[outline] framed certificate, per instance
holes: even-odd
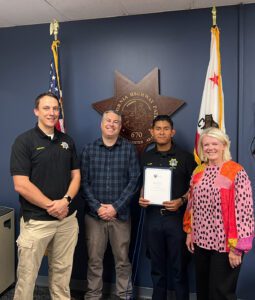
[[[150,204],[158,205],[162,205],[163,202],[171,200],[172,188],[172,169],[168,168],[158,167],[145,167],[144,170],[144,199],[148,200],[152,203]]]

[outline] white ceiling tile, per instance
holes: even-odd
[[[237,5],[242,3],[243,4],[254,3],[254,0],[247,0],[243,1],[239,0],[194,0],[194,8],[204,8],[216,6],[216,7],[233,5]]]
[[[189,9],[190,7],[190,0],[176,0],[172,1],[166,0],[131,0],[127,1],[125,0],[121,0],[123,7],[127,10],[129,14],[138,14],[151,13],[169,11],[182,10]]]
[[[90,19],[110,17],[119,16],[124,15],[122,10],[120,1],[116,0],[58,0],[47,0],[53,7],[57,7],[59,11],[69,18],[73,20]]]
[[[66,21],[68,20],[65,16],[61,15],[45,1],[41,0],[0,0],[0,22],[5,19],[9,24],[16,25],[24,25],[46,23],[51,22],[53,18],[57,18],[60,21]]]
[[[179,0],[0,0],[0,27],[1,27],[47,23],[51,23],[52,19],[56,19],[61,22],[75,20],[103,18],[127,15],[132,15],[171,11],[193,9],[217,6],[236,5],[242,2],[244,4],[251,3],[255,3],[255,0]]]

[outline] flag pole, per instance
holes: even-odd
[[[59,26],[59,22],[55,19],[50,23],[50,35],[54,35],[54,40],[57,41],[58,39]]]
[[[52,43],[51,49],[52,49],[54,59],[56,70],[58,85],[60,94],[60,98],[62,98],[62,91],[60,83],[59,68],[58,63],[59,65],[58,52],[58,47],[60,46],[60,42],[58,39],[59,26],[59,22],[55,19],[50,23],[50,35],[54,35],[54,40]],[[60,101],[61,106],[62,106],[62,103]],[[63,111],[63,107],[60,108],[62,108]]]
[[[221,67],[220,44],[220,34],[219,30],[217,26],[216,17],[216,9],[215,5],[212,9],[211,45],[210,48],[210,57],[205,80],[204,87],[200,109],[195,140],[194,153],[195,160],[199,164],[201,163],[200,159],[198,155],[198,143],[200,136],[204,129],[211,127],[219,127],[225,133],[224,108],[224,97],[222,85]]]
[[[217,20],[217,13],[216,8],[217,7],[213,6],[212,11],[212,19],[213,27],[216,27],[217,25],[216,18]]]
[[[55,94],[56,94],[59,100],[59,104],[61,113],[60,114],[59,121],[56,126],[60,131],[65,132],[64,123],[64,113],[62,95],[62,89],[60,77],[59,53],[58,49],[60,46],[60,42],[58,39],[59,27],[60,29],[59,23],[55,18],[50,24],[50,35],[54,35],[54,39],[52,42],[51,48],[52,52],[53,58],[51,65],[51,70],[52,74],[50,82],[50,90]]]

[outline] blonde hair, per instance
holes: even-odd
[[[203,151],[203,147],[202,142],[204,137],[207,136],[215,138],[222,143],[225,147],[223,153],[223,162],[231,160],[230,145],[230,140],[227,134],[226,134],[221,130],[217,128],[213,127],[212,127],[205,129],[200,136],[200,138],[198,144],[198,154],[202,162],[208,162],[208,160],[204,155]]]

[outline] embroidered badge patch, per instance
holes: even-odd
[[[169,160],[169,166],[170,166],[175,169],[177,167],[178,163],[177,159],[175,158],[171,158],[173,159]]]
[[[67,150],[69,147],[69,146],[66,142],[62,142],[61,144],[62,148]]]

